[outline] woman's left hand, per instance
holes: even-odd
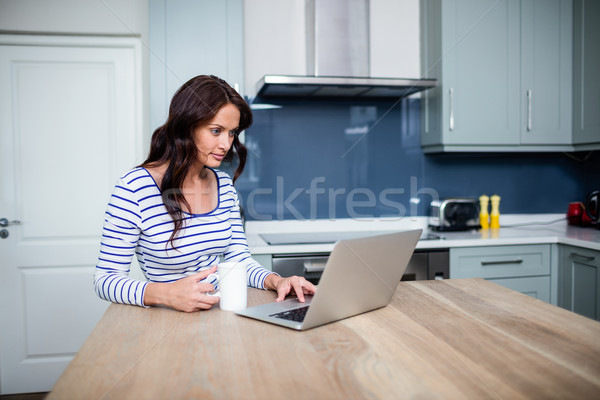
[[[297,276],[293,276],[286,278],[281,277],[275,274],[269,274],[265,281],[265,286],[270,289],[277,291],[277,296],[276,300],[277,302],[281,301],[289,294],[293,291],[301,302],[305,302],[305,298],[304,295],[308,294],[312,295],[316,293],[317,287],[303,277]]]

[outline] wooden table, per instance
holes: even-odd
[[[482,399],[487,398],[600,399],[600,323],[480,279],[401,282],[389,307],[303,332],[299,332],[246,318],[217,309],[189,314],[158,308],[145,309],[133,306],[112,304],[49,395],[49,399],[160,399],[213,398],[252,399],[405,398]],[[275,300],[275,293],[249,289],[249,304],[253,305]]]

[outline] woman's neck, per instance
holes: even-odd
[[[184,181],[184,186],[186,182],[193,184],[204,182],[208,179],[210,179],[210,173],[211,173],[210,169],[202,164],[194,164],[189,170]]]

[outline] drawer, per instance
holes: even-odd
[[[502,278],[528,276],[538,276],[549,275],[551,267],[550,250],[550,245],[518,245],[514,246],[491,246],[464,248],[450,248],[450,278]]]
[[[549,303],[551,301],[550,296],[550,276],[543,276],[539,277],[528,277],[512,278],[490,279],[488,280],[513,290],[520,292],[529,296]]]

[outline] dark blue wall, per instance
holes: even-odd
[[[400,102],[306,101],[279,101],[280,109],[254,110],[255,124],[245,133],[249,152],[246,172],[236,183],[248,220],[338,218],[428,215],[431,198],[464,197],[478,197],[482,194],[497,194],[501,196],[501,213],[564,213],[569,202],[583,200],[587,192],[600,188],[600,157],[598,153],[456,153],[424,155],[419,144],[420,126],[420,99],[406,99]]]

